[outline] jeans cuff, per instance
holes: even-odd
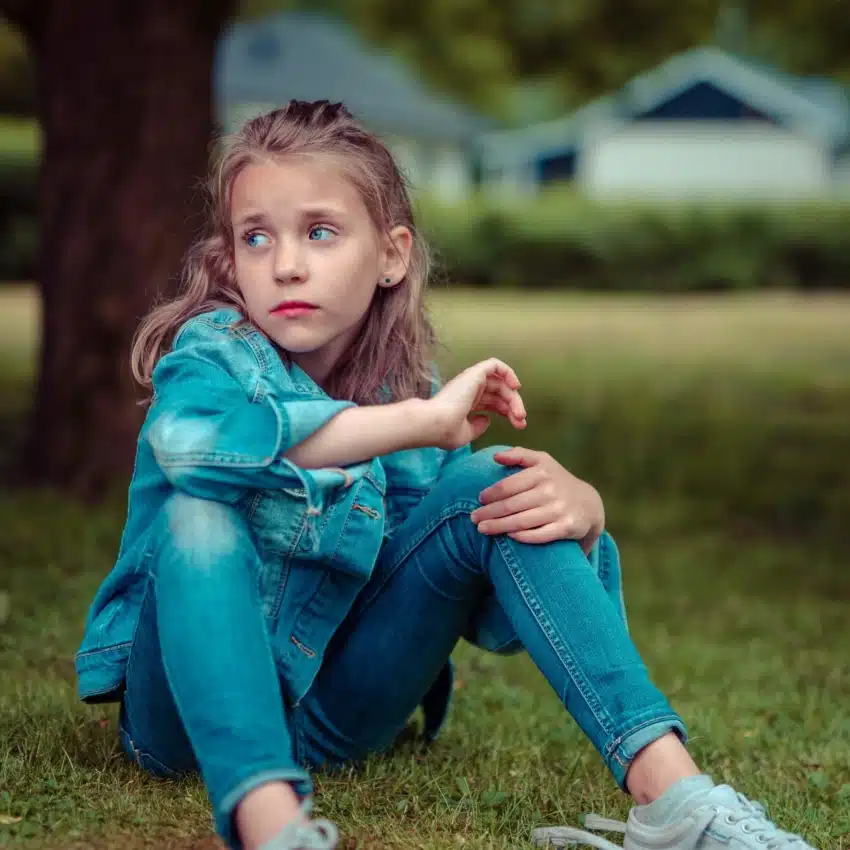
[[[241,781],[226,794],[216,809],[214,815],[216,830],[231,850],[241,850],[242,845],[233,820],[234,811],[237,805],[246,794],[255,788],[273,781],[283,781],[291,784],[300,800],[310,796],[313,790],[311,778],[307,772],[299,768],[282,768],[265,770],[251,775]]]
[[[655,718],[640,724],[619,738],[615,745],[609,751],[606,761],[620,788],[628,793],[625,783],[626,775],[631,764],[638,753],[647,746],[672,731],[677,735],[683,745],[687,743],[687,731],[681,718],[675,714],[671,714],[665,717]]]

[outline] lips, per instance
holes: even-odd
[[[314,311],[318,308],[315,305],[305,301],[295,300],[281,302],[270,311],[272,315],[294,316],[306,314]]]

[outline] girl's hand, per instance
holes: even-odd
[[[497,413],[507,418],[515,429],[526,428],[526,411],[519,392],[520,383],[515,373],[508,365],[497,359],[490,359],[473,365],[445,384],[432,398],[425,402],[429,413],[431,439],[428,444],[449,450],[456,449],[480,437],[487,429],[490,423],[486,413]]]
[[[539,544],[561,539],[579,540],[585,554],[589,552],[603,531],[605,523],[604,507],[599,493],[590,485],[571,474],[547,453],[517,447],[494,455],[494,459],[503,465],[524,467],[521,471],[511,475],[480,493],[481,506],[471,514],[471,518],[483,534],[505,534],[520,542]]]

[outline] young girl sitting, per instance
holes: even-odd
[[[88,702],[120,701],[120,738],[129,757],[153,774],[172,778],[200,770],[223,838],[233,849],[298,850],[334,847],[338,830],[326,821],[310,819],[310,768],[337,766],[387,749],[419,705],[424,707],[426,734],[433,739],[444,720],[452,688],[450,654],[461,637],[496,653],[526,650],[635,804],[626,825],[596,820],[596,826],[625,830],[625,846],[637,850],[807,847],[801,839],[776,829],[759,805],[701,773],[685,750],[685,725],[651,680],[627,632],[618,557],[597,492],[545,454],[521,448],[470,452],[493,413],[524,429],[527,417],[515,371],[496,359],[475,364],[440,388],[432,364],[434,338],[422,305],[429,264],[402,177],[388,150],[339,104],[294,102],[251,121],[223,147],[211,179],[210,230],[189,255],[181,294],[153,310],[140,326],[133,353],[134,374],[153,394],[140,436],[119,559],[93,601],[77,663],[80,696]],[[563,827],[535,831],[536,843],[575,841],[614,847],[595,835]]]

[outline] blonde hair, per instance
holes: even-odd
[[[378,233],[388,234],[392,228],[403,224],[413,233],[413,247],[403,280],[391,288],[378,287],[360,333],[323,386],[331,396],[361,403],[377,403],[430,394],[435,336],[425,310],[424,295],[430,266],[427,247],[416,231],[407,185],[387,147],[373,134],[363,129],[341,103],[292,101],[281,108],[248,121],[241,130],[223,140],[206,187],[209,212],[208,232],[191,247],[184,265],[181,288],[175,298],[155,306],[143,320],[134,337],[131,358],[132,375],[142,385],[149,388],[154,367],[182,324],[194,315],[222,306],[236,306],[247,320],[247,309],[237,286],[233,259],[234,235],[231,223],[231,192],[234,181],[245,167],[261,158],[289,155],[329,155],[338,160],[363,200]]]

